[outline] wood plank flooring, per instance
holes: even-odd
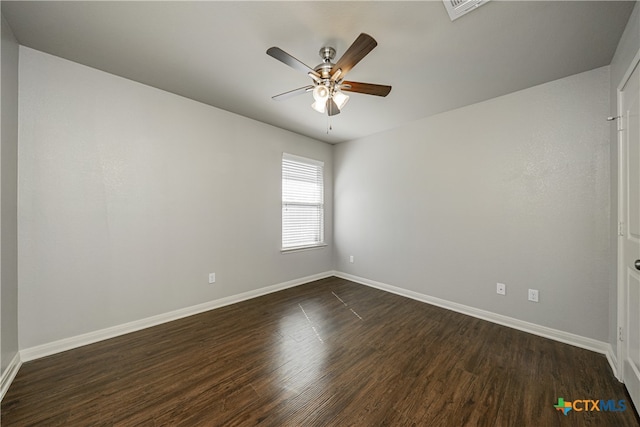
[[[1,426],[254,426],[639,426],[638,420],[623,386],[613,376],[603,355],[601,355],[336,278],[329,278],[23,364],[1,405]],[[622,412],[569,412],[566,416],[554,408],[559,396],[568,401],[580,399],[625,400],[629,408]]]

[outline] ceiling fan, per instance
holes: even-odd
[[[306,74],[313,80],[313,84],[289,91],[272,97],[275,100],[283,100],[307,92],[313,92],[314,102],[311,107],[322,114],[326,112],[329,116],[338,115],[350,97],[342,92],[353,92],[384,97],[388,95],[392,86],[348,81],[344,80],[347,73],[372,50],[377,46],[377,42],[367,34],[361,33],[338,61],[334,65],[333,61],[336,53],[334,47],[322,47],[319,52],[323,62],[313,69],[281,49],[277,47],[272,47],[267,50],[267,54],[289,66]]]

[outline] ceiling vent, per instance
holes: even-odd
[[[474,10],[478,7],[484,4],[490,0],[443,0],[446,9],[452,21]]]

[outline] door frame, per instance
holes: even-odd
[[[616,364],[617,372],[613,372],[619,381],[623,382],[624,374],[624,362],[626,353],[621,336],[627,333],[625,329],[627,315],[625,293],[625,269],[623,253],[623,241],[619,227],[624,218],[623,207],[623,187],[623,172],[625,171],[627,159],[623,149],[623,132],[616,130],[616,141],[618,153],[617,158],[618,171],[617,176],[617,217],[615,231],[616,229],[617,253],[616,271],[617,279],[617,316],[616,339]],[[627,83],[636,67],[640,67],[640,51],[639,49],[622,78],[617,88],[616,99],[617,109],[616,118],[618,123],[624,115],[622,107],[622,90]],[[615,125],[618,130],[619,125]]]

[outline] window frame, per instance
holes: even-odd
[[[323,161],[318,160],[283,152],[281,162],[281,252],[284,253],[294,252],[326,247],[325,236],[325,205],[324,200],[325,186],[324,163]],[[286,162],[293,162],[303,166],[316,168],[316,175],[319,168],[321,177],[319,183],[321,187],[318,193],[319,200],[310,202],[308,201],[285,201],[285,166]],[[311,228],[312,234],[317,231],[318,239],[313,241],[308,241],[297,245],[285,246],[285,233],[286,229],[285,222],[285,211],[287,206],[301,207],[318,206],[320,214],[318,226]]]

